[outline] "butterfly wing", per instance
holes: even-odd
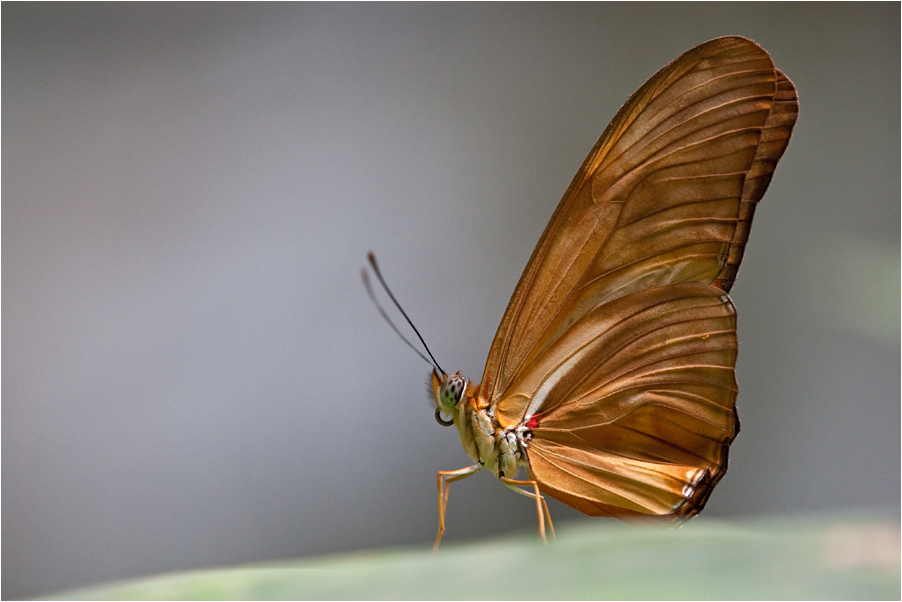
[[[530,468],[544,491],[589,514],[689,515],[699,509],[726,466],[726,449],[738,430],[735,408],[735,316],[728,296],[747,239],[752,215],[787,144],[799,108],[793,84],[775,68],[767,52],[745,37],[716,38],[687,52],[658,72],[627,101],[597,142],[560,202],[522,275],[492,345],[478,395],[492,406],[502,428],[529,423],[534,435],[529,450]]]
[[[726,466],[726,449],[739,427],[734,405],[737,388],[733,370],[736,357],[735,311],[728,297],[721,290],[702,283],[680,283],[639,290],[599,306],[585,314],[537,357],[527,378],[515,380],[513,390],[530,390],[537,410],[528,420],[533,437],[528,449],[529,468],[547,493],[591,515],[629,516],[634,513],[679,516],[699,510]]]

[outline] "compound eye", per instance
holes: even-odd
[[[440,398],[441,406],[447,408],[452,408],[457,406],[461,399],[464,390],[465,382],[462,376],[454,375],[447,378],[447,380],[442,384],[440,392]]]

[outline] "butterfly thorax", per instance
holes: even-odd
[[[479,395],[479,386],[463,379],[459,373],[450,376],[433,373],[433,388],[437,404],[436,417],[441,424],[450,426],[451,421],[457,427],[465,452],[476,462],[499,477],[515,478],[521,465],[527,466],[526,448],[528,444],[529,434],[525,427],[503,428],[496,419],[487,400]],[[440,418],[443,413],[452,417],[450,422]]]

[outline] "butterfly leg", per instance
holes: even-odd
[[[547,516],[547,520],[552,539],[556,539],[556,537],[546,500],[540,493],[538,483],[533,480],[516,480],[505,477],[499,477],[504,484],[517,493],[536,500],[540,535],[542,541],[547,544],[547,539],[545,533],[545,519]],[[533,487],[534,493],[519,488],[522,487]]]
[[[482,468],[482,464],[475,464],[471,466],[459,470],[449,471],[440,471],[437,473],[438,491],[439,515],[439,531],[433,549],[433,554],[437,552],[441,540],[445,529],[445,513],[447,506],[450,487],[450,483],[464,478],[473,474]]]

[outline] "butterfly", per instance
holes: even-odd
[[[611,516],[624,520],[648,518],[678,523],[699,513],[726,471],[729,447],[740,429],[735,404],[738,388],[734,371],[737,354],[736,311],[729,296],[748,238],[753,214],[788,143],[799,110],[794,84],[776,67],[768,53],[750,39],[732,36],[714,39],[689,50],[656,73],[628,99],[589,153],[550,219],[518,283],[492,343],[481,383],[473,384],[460,375],[443,372],[433,358],[431,380],[437,422],[456,427],[472,466],[438,473],[439,526],[435,550],[443,537],[450,484],[484,469],[494,473],[506,486],[536,501],[540,535],[545,540],[545,518],[553,535],[545,494],[591,516]],[[369,262],[384,285],[373,256]]]

